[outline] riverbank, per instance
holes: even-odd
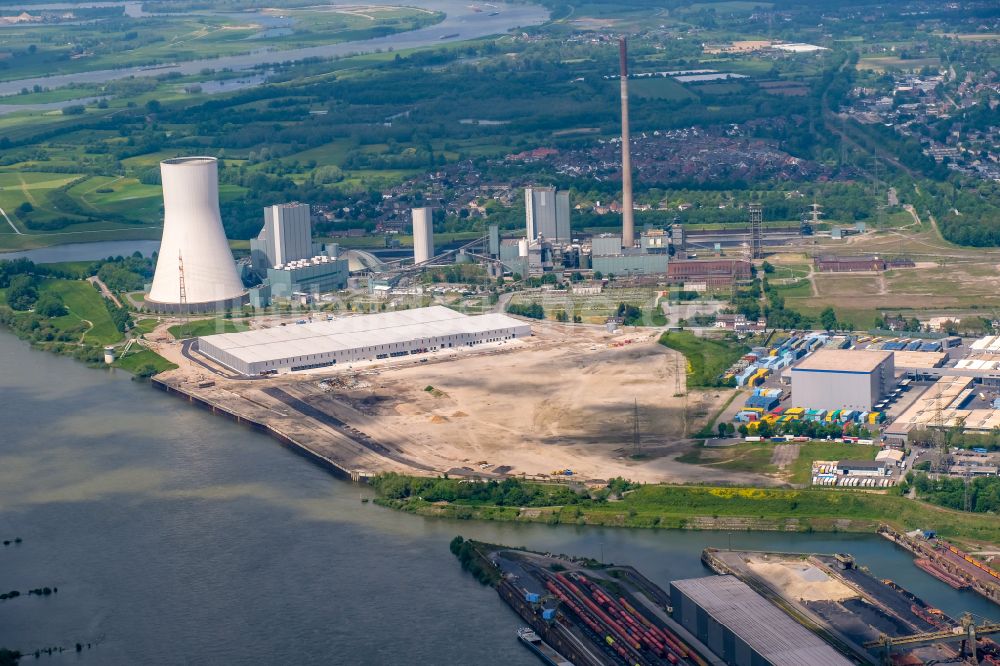
[[[601,493],[579,492],[574,502],[555,506],[522,506],[514,502],[501,504],[464,500],[433,499],[441,496],[441,492],[407,492],[427,480],[413,478],[401,484],[398,477],[376,477],[372,483],[378,493],[376,500],[379,505],[422,516],[470,520],[591,526],[696,530],[876,533],[882,524],[903,532],[915,529],[935,530],[941,537],[975,548],[1000,544],[1000,523],[995,516],[972,514],[949,510],[895,495],[825,489],[789,489],[742,487],[687,486],[658,484],[645,485],[625,493],[621,499],[604,499]],[[457,493],[461,481],[441,479],[437,483],[454,484]],[[528,489],[538,484],[515,482]]]

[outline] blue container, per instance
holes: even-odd
[[[540,601],[540,597],[537,593],[527,592],[525,594],[525,600],[530,603],[536,603]]]
[[[555,618],[556,609],[552,608],[547,608],[542,611],[542,616],[544,620],[554,620]]]

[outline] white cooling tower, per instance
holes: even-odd
[[[165,160],[160,164],[164,206],[164,227],[156,269],[147,302],[153,309],[172,311],[206,311],[234,304],[242,299],[245,292],[223,229],[219,208],[217,159],[210,157],[187,157]]]
[[[434,255],[433,227],[432,209],[428,207],[412,208],[413,239],[414,249],[414,263],[419,264],[430,260]]]

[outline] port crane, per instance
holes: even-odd
[[[967,613],[962,616],[959,626],[932,632],[924,632],[902,637],[891,637],[882,633],[878,639],[865,643],[863,647],[870,648],[881,647],[883,652],[883,664],[891,664],[891,654],[894,650],[914,648],[937,643],[962,641],[961,652],[963,656],[968,652],[974,664],[980,664],[976,655],[976,644],[978,638],[993,635],[1000,634],[1000,623],[988,622],[978,625],[974,621],[971,614]]]

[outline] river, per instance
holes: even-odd
[[[36,351],[7,333],[0,333],[0,538],[24,540],[0,550],[0,590],[56,586],[59,594],[0,601],[0,646],[29,650],[55,645],[92,644],[92,649],[45,658],[36,663],[117,664],[217,663],[222,664],[537,664],[513,636],[520,621],[494,594],[463,573],[446,546],[454,535],[634,564],[664,587],[673,578],[707,575],[698,558],[705,545],[821,552],[852,552],[879,577],[890,577],[952,614],[967,610],[996,617],[996,608],[971,593],[958,593],[913,567],[909,555],[875,536],[680,532],[460,522],[420,518],[359,502],[370,491],[335,479],[270,439],[131,380],[120,371],[90,369],[71,360]]]
[[[104,259],[110,256],[125,256],[130,255],[137,251],[145,256],[149,256],[160,248],[160,240],[122,240],[64,244],[28,250],[5,252],[0,252],[0,260],[11,260],[21,258],[26,258],[36,263],[51,263],[77,261],[88,261]]]
[[[13,95],[25,88],[30,89],[37,85],[54,89],[72,83],[102,83],[134,76],[153,76],[176,71],[184,75],[197,74],[206,68],[244,70],[260,65],[299,60],[307,58],[324,58],[384,50],[401,50],[467,40],[504,33],[514,28],[541,24],[548,19],[548,12],[540,6],[527,4],[510,5],[497,1],[495,11],[474,11],[468,0],[406,0],[405,5],[446,13],[446,18],[433,26],[373,39],[286,50],[256,49],[246,54],[172,63],[154,67],[132,67],[98,70],[29,78],[0,82],[0,96]]]

